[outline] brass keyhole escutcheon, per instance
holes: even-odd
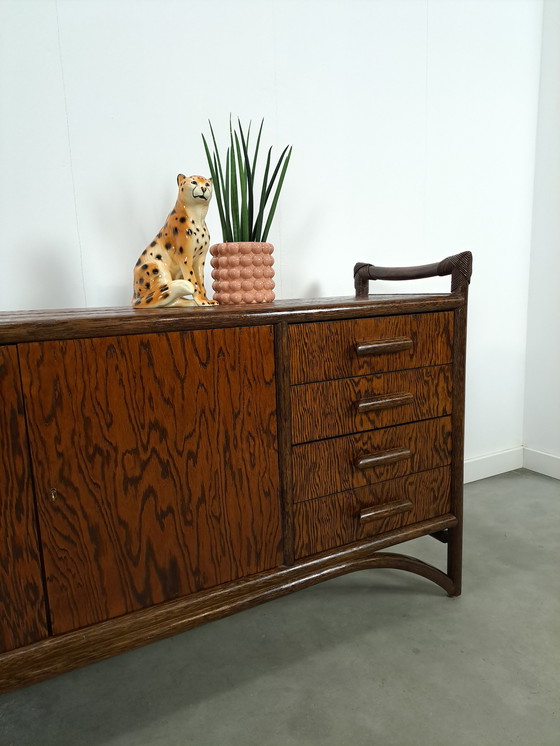
[[[51,488],[50,491],[50,498],[53,503],[57,500],[58,496],[58,492],[57,492],[56,488]]]

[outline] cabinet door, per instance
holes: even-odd
[[[44,551],[50,613],[54,633],[60,633],[175,598],[281,564],[281,549],[273,337],[272,326],[21,344],[22,373]]]
[[[2,492],[0,496],[0,653],[27,645],[48,635],[37,538],[27,440],[16,347],[0,347],[0,472],[2,476]]]

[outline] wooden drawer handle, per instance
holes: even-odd
[[[355,466],[360,469],[365,469],[372,468],[400,461],[411,457],[411,450],[404,448],[398,448],[380,452],[379,452],[360,458],[355,462]]]
[[[412,393],[394,393],[392,394],[386,394],[362,398],[356,402],[356,406],[359,413],[365,413],[373,411],[377,411],[405,405],[411,405],[415,399]]]
[[[412,348],[413,344],[413,340],[409,336],[389,339],[377,340],[366,342],[361,342],[356,344],[356,352],[359,357],[379,355],[400,352]]]
[[[360,523],[364,524],[376,520],[403,512],[407,512],[411,510],[414,505],[409,500],[403,499],[381,505],[365,508],[360,511],[359,518]]]

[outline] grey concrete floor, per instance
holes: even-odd
[[[438,587],[421,578],[394,570],[364,571],[339,578],[172,638],[39,684],[0,696],[0,746],[315,746],[510,746],[560,746],[560,481],[522,470],[466,485],[464,580],[463,596],[450,600]],[[397,549],[444,566],[444,546],[426,536]]]

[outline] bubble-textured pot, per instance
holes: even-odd
[[[213,298],[221,304],[234,304],[270,302],[274,300],[274,260],[272,254],[274,248],[272,244],[259,242],[226,242],[210,246],[213,284],[214,293]]]

